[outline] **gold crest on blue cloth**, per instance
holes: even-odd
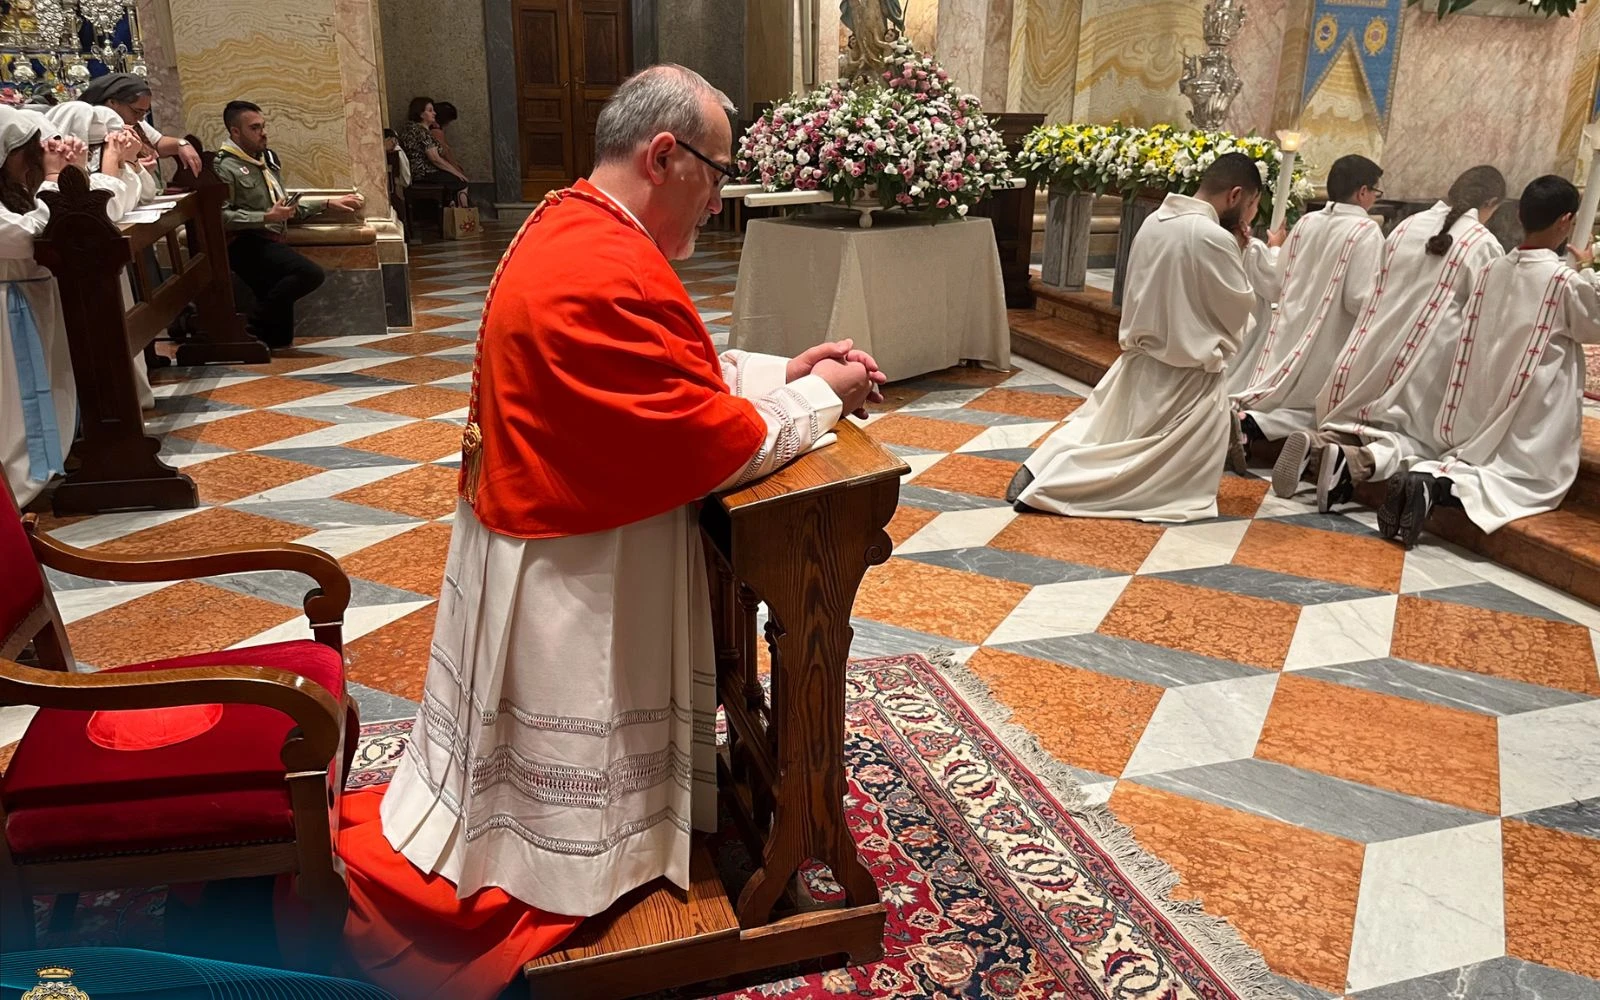
[[[74,974],[73,969],[57,966],[39,968],[35,973],[39,980],[38,985],[22,993],[20,1000],[91,1000],[90,995],[70,982]]]

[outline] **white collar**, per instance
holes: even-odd
[[[1170,218],[1182,215],[1204,215],[1214,222],[1219,222],[1219,217],[1215,208],[1209,201],[1177,193],[1168,193],[1157,213],[1160,218]]]
[[[1326,206],[1326,211],[1330,214],[1344,214],[1366,217],[1370,214],[1358,205],[1333,201],[1329,201]]]
[[[590,180],[589,184],[598,192],[628,216],[642,232],[653,239],[648,229],[636,215],[619,199]]]

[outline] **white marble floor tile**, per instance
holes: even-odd
[[[294,372],[296,376],[361,372],[367,369],[394,362],[398,356],[361,357],[342,359],[322,365]]]
[[[1347,975],[1347,989],[1356,992],[1500,957],[1505,951],[1505,928],[1501,828],[1497,820],[1371,844],[1366,849]]]
[[[233,504],[245,504],[275,501],[325,499],[355,488],[407,471],[413,465],[391,465],[329,470],[297,481],[237,500]]]
[[[1131,577],[1122,576],[1042,585],[1033,588],[987,639],[986,645],[1020,642],[1094,632],[1122,594]]]
[[[304,346],[307,351],[315,351],[321,348],[355,347],[368,345],[385,339],[391,335],[387,333],[379,335],[356,335],[336,337],[323,340]]]
[[[402,385],[384,385],[384,386],[336,389],[329,392],[276,404],[264,409],[301,409],[327,407],[348,407],[378,396],[408,388]]]
[[[341,632],[342,640],[347,644],[432,603],[431,600],[351,608],[347,610]],[[302,614],[289,621],[228,647],[234,649],[257,645],[313,638],[308,621]]]
[[[100,515],[57,528],[47,534],[63,544],[83,548],[88,548],[144,530],[197,514],[199,509],[166,511],[140,511]]]
[[[337,559],[342,559],[364,549],[404,533],[419,526],[421,521],[408,523],[373,525],[363,525],[324,529],[296,540],[296,543],[318,548]]]
[[[6,746],[20,739],[31,720],[38,710],[37,706],[0,706],[0,746]]]
[[[461,408],[436,415],[433,419],[440,420],[449,420],[453,419],[466,420],[469,415],[469,407],[461,407]]]
[[[238,410],[234,411],[216,410],[173,413],[146,417],[144,423],[146,433],[154,436],[161,437],[175,430],[191,426],[212,422],[241,414],[248,411]]]
[[[1483,578],[1475,572],[1475,568],[1444,547],[1420,546],[1405,553],[1400,590],[1405,593],[1483,583]]]
[[[901,482],[908,483],[936,463],[946,457],[946,453],[933,453],[929,454],[908,455],[898,456],[910,467],[911,473]]]
[[[1279,680],[1276,672],[1166,689],[1123,773],[1124,778],[1244,759],[1252,756]]]
[[[1117,782],[1113,781],[1082,784],[1080,788],[1083,798],[1083,804],[1087,807],[1093,807],[1105,805],[1113,794]]]
[[[898,413],[915,413],[946,409],[958,408],[976,399],[989,390],[985,388],[932,392],[898,408]]]
[[[988,428],[957,449],[958,453],[1030,448],[1032,444],[1055,426],[1053,422],[1031,422],[1022,424],[1001,425]]]
[[[433,381],[425,384],[445,387],[470,386],[472,381],[472,372],[464,372]]]
[[[900,554],[941,551],[953,549],[983,547],[1018,516],[1010,506],[941,513],[894,550]]]
[[[1498,737],[1502,815],[1512,815],[1580,800],[1600,797],[1600,701],[1589,701],[1498,718]]]
[[[1046,382],[1064,387],[1082,396],[1088,396],[1093,387],[1029,360],[1014,355],[1012,365],[1020,372],[1026,373]]]
[[[251,375],[201,376],[178,382],[156,384],[152,386],[152,394],[158,398],[171,398],[197,394],[218,388],[250,382],[267,376],[252,373]]]
[[[123,584],[99,587],[89,587],[68,591],[58,591],[55,595],[58,609],[64,622],[68,625],[136,599],[174,585],[170,582]],[[114,665],[101,663],[101,667]]]
[[[1240,520],[1214,522],[1172,527],[1166,530],[1139,569],[1139,574],[1145,574],[1211,567],[1230,563],[1251,522]]]
[[[1263,518],[1289,516],[1317,512],[1314,495],[1305,494],[1289,499],[1280,498],[1269,492],[1265,497],[1255,515]],[[1264,474],[1267,470],[1252,470]]]
[[[409,418],[396,418],[391,420],[383,420],[337,423],[324,428],[259,446],[251,450],[274,450],[339,446],[363,438],[419,422]]]
[[[224,450],[215,451],[164,453],[160,456],[163,461],[176,468],[182,469],[218,458],[231,452]]]
[[[1303,607],[1283,669],[1292,670],[1354,662],[1385,657],[1389,655],[1398,600],[1397,594]]]
[[[1479,577],[1566,617],[1591,629],[1600,629],[1600,610],[1563,592],[1495,563],[1485,560],[1471,567]]]

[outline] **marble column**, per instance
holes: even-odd
[[[487,64],[492,163],[497,205],[522,202],[520,140],[518,101],[517,58],[511,0],[484,0],[484,56]]]
[[[1120,122],[1139,125],[1169,123],[1185,126],[1191,105],[1178,90],[1184,52],[1196,53],[1205,49],[1202,31],[1203,2],[1196,0],[1084,0],[1077,61],[1077,94],[1074,117],[1083,122]]]
[[[1005,111],[1010,89],[1009,81],[1015,0],[939,0],[938,6],[935,56],[961,89],[977,95],[986,111],[996,113]]]
[[[177,131],[177,126],[184,121],[181,88],[175,59],[170,10],[166,0],[137,0],[136,9],[148,73],[147,78],[152,86],[152,117],[156,125],[164,130]]]

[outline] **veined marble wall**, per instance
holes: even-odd
[[[447,128],[450,144],[473,181],[489,181],[493,171],[484,14],[482,0],[380,0],[383,52],[389,120],[384,124],[397,130],[405,124],[409,101],[417,95],[454,103],[461,118]]]
[[[926,54],[936,53],[939,0],[906,0],[903,6],[906,34],[918,50]]]
[[[181,86],[176,65],[170,10],[166,0],[138,0],[136,7],[148,72],[147,78],[152,85],[152,116],[156,125],[164,131],[177,131],[184,120]]]
[[[1201,30],[1203,4],[1192,0],[1083,0],[1077,59],[1074,118],[1079,121],[1103,123],[1118,120],[1128,124],[1185,123],[1189,104],[1177,90],[1184,52],[1197,53],[1205,48]]]
[[[1284,49],[1286,30],[1291,18],[1289,0],[1245,0],[1246,18],[1240,32],[1228,50],[1243,86],[1230,108],[1224,127],[1238,134],[1272,135],[1277,80]]]
[[[995,112],[1006,110],[1015,0],[941,0],[939,5],[935,53],[940,64],[963,90],[978,95],[985,109]]]
[[[755,98],[746,91],[746,6],[743,0],[657,0],[657,61],[676,63],[694,70],[727,95],[743,113],[748,111],[748,101]],[[798,29],[790,36],[792,44],[798,44]],[[790,24],[796,24],[792,10]]]
[[[1073,119],[1081,11],[1081,0],[1015,0],[1007,111],[1045,114],[1047,122],[1065,122]]]

